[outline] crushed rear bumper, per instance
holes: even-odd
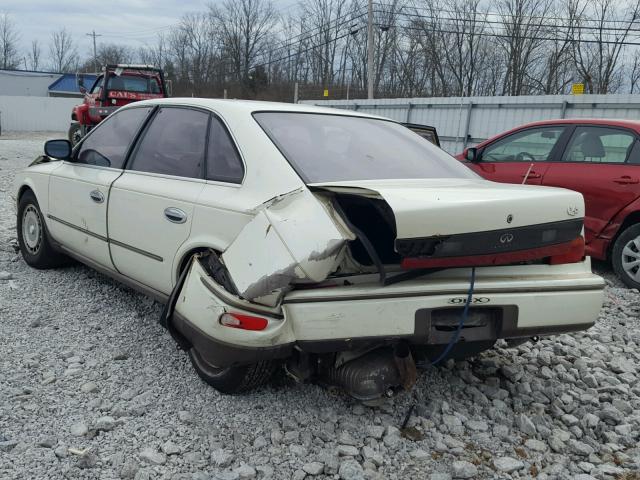
[[[206,273],[198,262],[194,262],[177,303],[174,321],[176,327],[212,365],[225,366],[289,357],[295,349],[311,353],[328,353],[405,341],[414,346],[434,346],[447,344],[459,320],[468,289],[468,269],[448,270],[423,278],[383,287],[365,278],[358,284],[292,291],[285,298],[281,308],[262,307],[248,302],[234,302]],[[602,304],[604,283],[601,278],[591,273],[589,260],[581,263],[561,266],[537,265],[483,268],[477,270],[475,291],[468,321],[460,337],[461,342],[484,342],[501,338],[517,338],[549,335],[584,330],[594,324]],[[229,311],[262,316],[270,321],[264,331],[248,331],[222,326],[218,320],[221,314]]]

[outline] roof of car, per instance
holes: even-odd
[[[566,119],[558,119],[538,121],[529,123],[518,127],[518,129],[533,126],[539,126],[561,124],[581,124],[598,125],[621,126],[633,129],[640,130],[640,121],[625,119],[614,119],[592,118],[570,118]]]
[[[477,145],[478,148],[481,148],[497,139],[519,131],[523,129],[540,126],[565,125],[592,125],[618,127],[628,128],[640,133],[640,121],[624,119],[613,119],[575,118],[570,118],[566,119],[556,119],[537,121],[521,125],[505,131],[491,137]]]
[[[229,99],[220,99],[185,97],[171,97],[173,98],[153,99],[129,104],[130,106],[153,105],[179,105],[200,107],[212,110],[223,115],[244,114],[249,114],[260,111],[282,111],[304,113],[314,113],[340,115],[354,116],[390,120],[387,118],[353,111],[303,104],[298,104],[279,102],[260,101]]]

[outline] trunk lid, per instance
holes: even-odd
[[[308,185],[315,190],[324,190],[342,194],[381,199],[389,205],[395,218],[396,239],[404,239],[447,236],[476,232],[483,232],[518,228],[584,218],[584,202],[581,194],[565,189],[525,185],[502,184],[479,179],[412,179],[408,180],[374,180],[316,183]]]

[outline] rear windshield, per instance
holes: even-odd
[[[461,163],[425,139],[400,124],[390,121],[353,116],[291,112],[256,112],[254,117],[292,166],[306,183],[314,183],[338,181],[390,179],[437,178],[477,178],[476,174]]]
[[[109,90],[124,91],[139,93],[144,93],[159,94],[161,91],[158,80],[152,77],[147,77],[132,75],[121,75],[119,76],[114,75],[109,76],[108,87]]]

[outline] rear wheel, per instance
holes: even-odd
[[[69,258],[55,250],[52,245],[36,198],[32,191],[28,189],[20,198],[18,207],[17,224],[17,235],[21,253],[26,263],[35,268],[42,269],[53,268],[68,264]]]
[[[73,123],[70,127],[68,132],[68,136],[70,143],[74,146],[81,140],[83,136],[82,131],[82,125],[78,123]]]
[[[189,351],[189,356],[192,363],[199,376],[207,383],[219,391],[226,394],[236,394],[245,392],[256,388],[265,384],[272,377],[274,370],[274,362],[270,361],[262,361],[254,364],[221,368],[216,367],[208,363],[193,346]]]
[[[640,224],[635,224],[626,228],[618,237],[615,242],[612,252],[612,263],[614,270],[617,275],[628,287],[633,288],[640,289]]]

